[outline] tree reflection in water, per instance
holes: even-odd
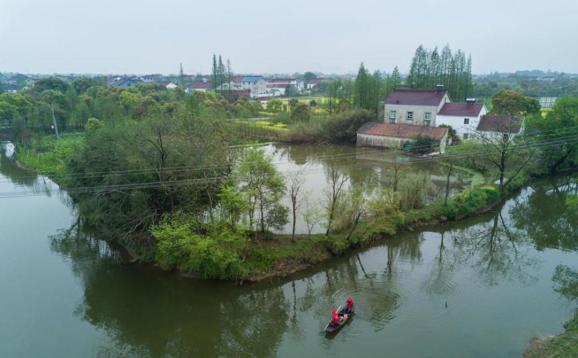
[[[453,225],[446,231],[410,233],[386,240],[379,247],[330,262],[317,272],[286,283],[275,282],[239,287],[228,284],[186,279],[149,267],[127,264],[115,250],[83,234],[79,223],[52,239],[52,249],[67,258],[84,286],[84,299],[77,309],[78,316],[107,333],[113,343],[100,347],[99,354],[105,356],[258,356],[274,356],[279,346],[288,338],[290,342],[306,341],[312,332],[319,334],[321,347],[332,348],[332,341],[321,339],[323,328],[329,318],[330,309],[342,304],[349,294],[355,297],[358,323],[347,330],[353,337],[368,328],[376,332],[385,329],[397,315],[402,304],[401,293],[415,292],[407,277],[418,277],[417,286],[427,295],[447,295],[459,289],[457,283],[464,284],[456,273],[456,285],[452,279],[457,271],[474,272],[486,285],[497,286],[507,280],[529,282],[538,256],[529,254],[531,247],[573,250],[577,248],[573,234],[577,230],[578,215],[559,207],[575,186],[543,184],[524,192],[518,200],[510,200],[497,213]],[[554,278],[560,292],[570,298],[578,288],[576,268],[560,267]],[[543,215],[546,210],[553,211],[555,215]],[[421,265],[426,272],[416,270]]]
[[[448,249],[446,240],[451,239],[453,236],[452,232],[448,235],[444,230],[440,235],[440,241],[438,247],[437,253],[434,259],[430,270],[430,274],[424,284],[424,289],[428,294],[445,295],[453,291],[454,287],[451,278],[451,276],[455,268],[455,255],[448,257]]]
[[[81,279],[84,285],[84,302],[76,309],[76,315],[107,332],[114,344],[100,348],[99,355],[110,356],[128,355],[157,357],[166,356],[248,356],[263,357],[272,356],[287,326],[289,305],[280,287],[263,289],[236,287],[227,284],[192,280],[178,277],[171,273],[163,273],[151,268],[128,264],[121,259],[117,251],[111,249],[100,241],[79,234],[78,227],[74,227],[53,237],[51,247],[56,252],[70,259],[74,271]]]
[[[494,214],[490,221],[459,232],[454,237],[455,254],[458,255],[457,261],[474,268],[485,283],[491,286],[498,284],[502,279],[509,279],[521,282],[529,282],[532,278],[529,268],[538,264],[535,258],[528,256],[525,250],[520,250],[519,245],[526,239],[517,231],[513,231],[512,225],[505,220],[502,211],[508,211],[507,206]]]
[[[527,233],[538,250],[551,249],[556,249],[568,251],[578,251],[578,209],[567,202],[567,197],[578,195],[578,186],[577,179],[573,176],[565,176],[563,177],[553,178],[546,182],[541,182],[533,186],[526,200],[520,200],[512,211],[512,215],[515,220],[515,226]],[[578,267],[570,267],[566,265],[558,265],[552,278],[555,284],[555,290],[567,299],[572,300],[578,299]]]

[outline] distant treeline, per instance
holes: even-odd
[[[520,71],[515,73],[497,73],[481,76],[477,76],[474,80],[474,95],[477,97],[490,97],[496,93],[503,89],[511,89],[518,90],[531,97],[560,97],[578,94],[578,75],[559,73],[548,73],[536,71]]]

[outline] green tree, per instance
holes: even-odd
[[[312,81],[312,80],[317,78],[317,76],[312,72],[305,72],[303,76],[303,79],[305,83],[308,83]]]
[[[274,113],[276,113],[282,111],[283,107],[283,103],[281,100],[277,99],[272,99],[267,102],[267,111]]]
[[[563,169],[570,168],[575,166],[578,153],[578,144],[574,139],[578,131],[578,96],[570,96],[568,97],[560,98],[544,119],[541,115],[529,116],[526,121],[526,126],[525,133],[528,137],[531,143],[549,143],[549,145],[541,145],[539,148],[539,159],[537,169],[545,168],[548,173],[554,173]]]
[[[248,199],[249,205],[248,215],[249,217],[249,225],[252,229],[255,223],[263,235],[272,227],[278,229],[287,223],[287,208],[281,204],[281,200],[285,191],[284,179],[277,171],[275,167],[265,155],[263,151],[258,149],[248,149],[236,172],[236,179],[238,180],[240,189]]]
[[[497,114],[510,115],[519,115],[536,113],[540,111],[540,107],[539,103],[536,99],[524,96],[520,91],[512,90],[503,90],[492,97],[492,112]]]
[[[298,103],[293,109],[290,114],[290,120],[293,122],[305,122],[309,121],[310,117],[310,110],[308,105],[304,103]]]

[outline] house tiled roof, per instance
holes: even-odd
[[[396,89],[386,98],[385,103],[388,104],[413,105],[434,106],[438,106],[441,102],[447,92],[446,90],[411,89]]]
[[[477,117],[480,113],[484,105],[473,103],[446,103],[442,108],[438,114],[439,115],[451,116],[470,117]]]
[[[522,119],[518,117],[512,117],[504,115],[493,115],[490,114],[482,116],[477,128],[478,131],[487,132],[515,133],[519,133],[521,129],[522,125]]]
[[[212,85],[208,82],[203,82],[199,81],[197,82],[193,82],[190,86],[190,88],[195,89],[209,89],[211,86]]]
[[[369,122],[362,126],[357,132],[359,134],[379,136],[399,138],[410,139],[415,139],[419,136],[428,137],[432,138],[436,140],[440,140],[444,138],[448,131],[448,128],[440,127],[432,127],[404,124],[394,124],[378,122]]]

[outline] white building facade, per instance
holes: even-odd
[[[475,134],[482,117],[487,114],[487,108],[482,104],[478,104],[471,100],[466,103],[446,103],[437,115],[436,126],[440,126],[444,125],[453,128],[460,139],[465,140],[472,138]]]

